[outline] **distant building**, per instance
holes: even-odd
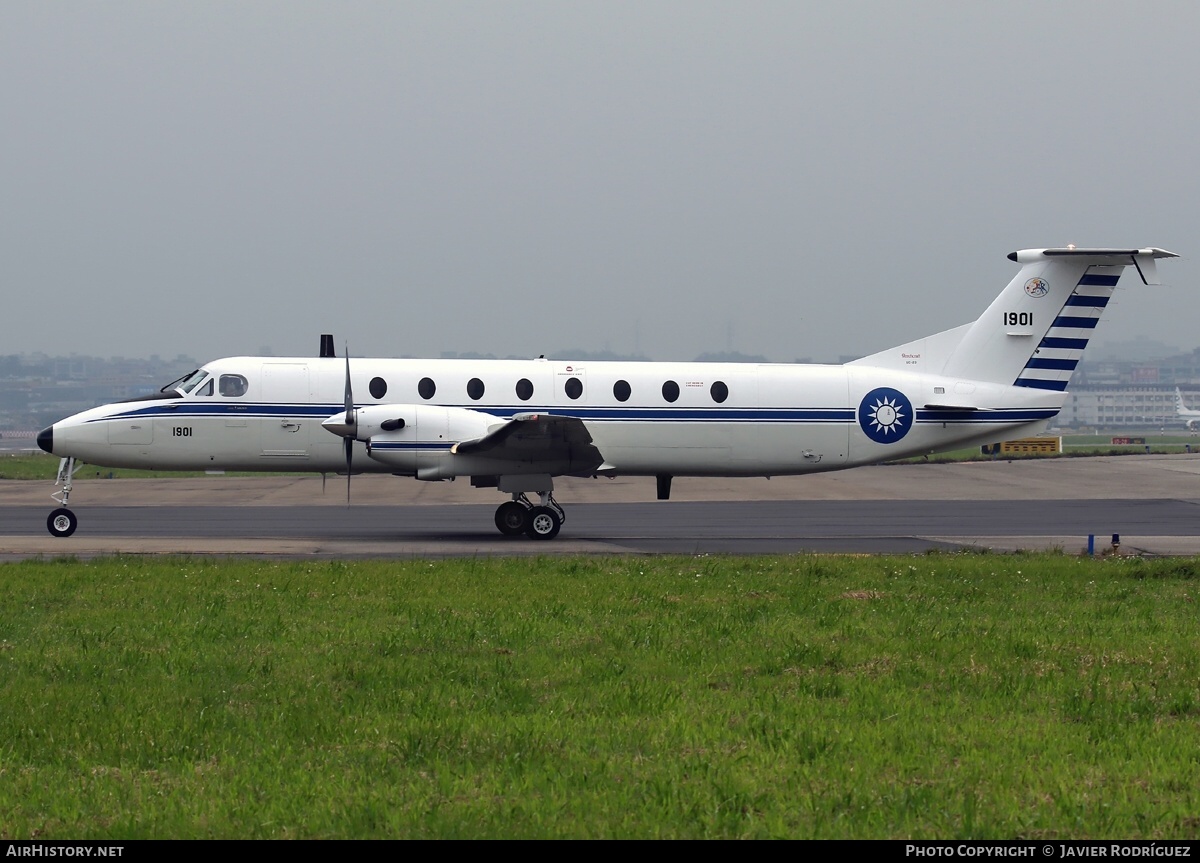
[[[1119,386],[1115,387],[1072,387],[1059,417],[1053,424],[1074,428],[1086,427],[1097,428],[1150,428],[1182,425],[1175,412],[1174,387],[1148,386]],[[1200,403],[1200,393],[1195,400]]]

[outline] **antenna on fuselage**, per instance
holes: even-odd
[[[319,356],[322,358],[336,358],[336,353],[335,348],[334,339],[332,334],[322,334],[320,338],[320,351]]]

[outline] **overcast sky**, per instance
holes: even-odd
[[[1099,328],[1100,341],[1148,336],[1188,349],[1200,344],[1199,203],[1200,3],[645,2],[33,2],[2,0],[0,4],[0,352],[213,358],[248,353],[315,355],[320,332],[331,332],[356,355],[432,355],[451,350],[529,356],[569,347],[681,359],[728,348],[781,361],[867,353],[975,319],[1017,270],[1004,256],[1014,249],[1062,245],[1162,246],[1185,257],[1159,265],[1166,286],[1148,288],[1126,275]]]

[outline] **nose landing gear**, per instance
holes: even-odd
[[[56,537],[70,537],[75,531],[78,524],[78,518],[68,507],[68,501],[73,485],[73,475],[83,465],[77,465],[75,457],[61,459],[56,481],[56,487],[61,485],[61,490],[51,494],[52,499],[59,503],[60,507],[52,511],[47,518],[47,527],[50,534]]]

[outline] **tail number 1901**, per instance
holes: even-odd
[[[1004,312],[1003,317],[1005,326],[1033,326],[1033,312]]]

